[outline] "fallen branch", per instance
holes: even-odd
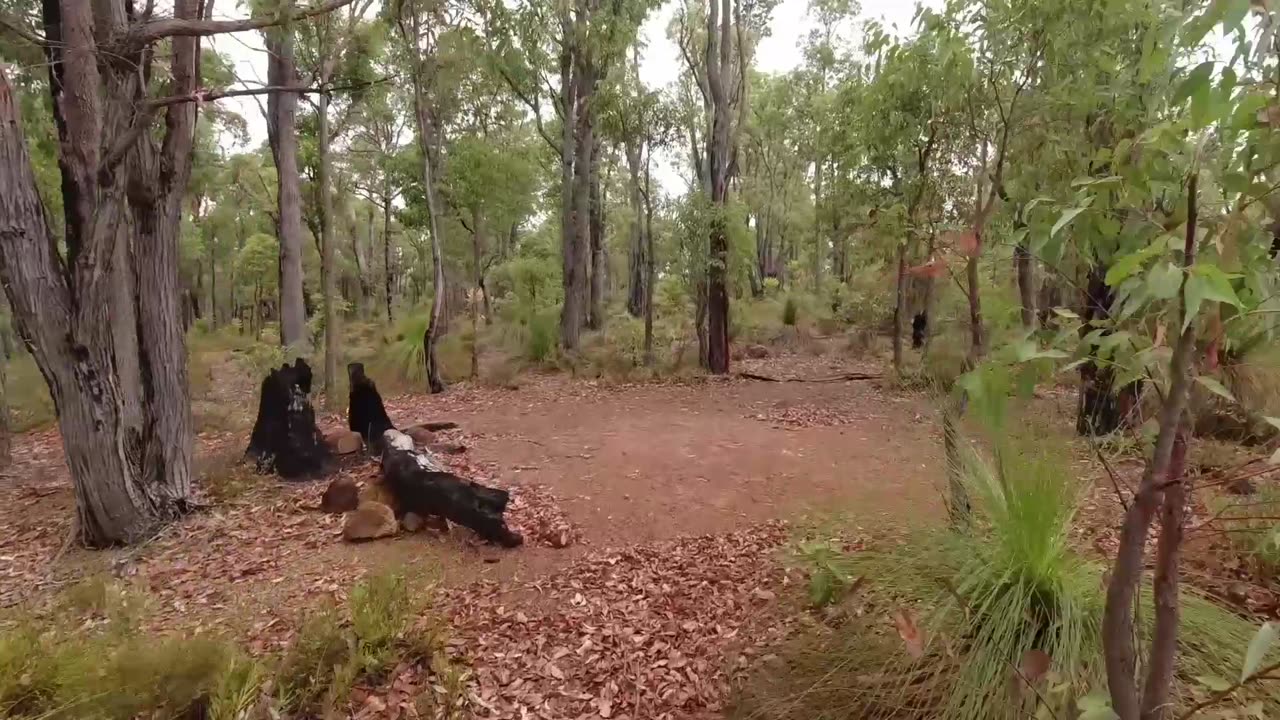
[[[757,373],[740,373],[736,376],[747,380],[759,380],[766,383],[834,383],[849,382],[849,380],[877,380],[882,377],[877,373],[843,373],[820,378],[775,378]]]
[[[390,428],[384,432],[382,464],[383,482],[393,497],[398,515],[411,512],[425,518],[442,517],[472,530],[486,540],[508,547],[520,546],[524,539],[507,527],[504,514],[509,498],[507,491],[482,485],[451,473],[427,451],[415,449],[412,437]]]

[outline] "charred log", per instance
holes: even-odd
[[[507,527],[504,514],[509,498],[507,491],[482,485],[450,473],[426,451],[415,451],[413,441],[408,435],[390,429],[383,439],[384,448],[382,459],[383,484],[393,497],[398,513],[414,513],[424,518],[441,517],[470,529],[486,540],[507,547],[522,545],[522,537]]]
[[[313,374],[305,361],[298,359],[293,366],[285,365],[271,372],[262,382],[258,414],[245,455],[255,462],[258,471],[264,473],[274,472],[287,479],[303,479],[323,473],[329,454],[315,420],[315,415],[309,397]]]
[[[374,382],[365,375],[363,363],[350,363],[348,367],[350,392],[349,397],[348,422],[350,430],[360,433],[365,442],[366,446],[375,451],[380,451],[384,433],[395,428],[386,411],[381,397]]]

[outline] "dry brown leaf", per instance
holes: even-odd
[[[898,633],[904,644],[906,650],[912,658],[918,660],[923,657],[925,644],[923,634],[913,618],[909,610],[905,608],[900,608],[894,611],[892,618]]]

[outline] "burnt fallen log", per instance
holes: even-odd
[[[303,479],[322,474],[330,456],[321,433],[316,425],[315,416],[309,397],[312,381],[312,371],[305,361],[300,358],[291,366],[286,364],[270,372],[262,382],[258,411],[245,456],[254,461],[258,472],[275,473],[286,479]]]
[[[363,363],[350,363],[348,367],[349,389],[348,425],[351,430],[360,434],[368,448],[374,451],[381,451],[384,433],[395,428],[386,411],[381,397],[377,390],[376,384],[366,376]]]
[[[382,473],[384,487],[391,495],[398,514],[413,513],[425,518],[441,517],[470,529],[486,540],[507,547],[522,545],[522,536],[507,527],[504,515],[509,499],[508,491],[482,485],[451,473],[427,451],[415,450],[412,438],[396,430],[388,430],[383,438]]]

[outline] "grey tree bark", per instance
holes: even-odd
[[[4,71],[0,68],[0,276],[19,332],[36,361],[54,399],[76,501],[79,538],[93,547],[134,542],[150,537],[160,525],[190,510],[192,435],[178,259],[178,237],[190,173],[197,112],[201,36],[267,27],[280,18],[216,21],[209,19],[212,3],[174,0],[171,18],[147,19],[125,0],[47,0],[43,14],[65,210],[64,258],[36,187],[15,94]],[[154,44],[169,39],[168,97],[161,102],[147,96]],[[163,132],[152,132],[153,113],[164,115]],[[105,45],[119,62],[100,62]]]
[[[604,324],[604,298],[606,286],[607,266],[604,243],[604,199],[601,187],[600,170],[600,159],[602,144],[600,137],[593,134],[589,166],[590,203],[589,222],[590,276],[588,327],[599,330]]]
[[[294,352],[300,352],[310,343],[307,336],[302,263],[303,229],[301,211],[301,188],[298,164],[298,143],[296,129],[297,94],[289,93],[273,93],[268,96],[268,127],[269,141],[277,174],[278,234],[280,273],[280,343]],[[298,84],[294,61],[294,41],[292,32],[287,28],[275,28],[267,33],[268,65],[268,84],[274,86],[292,86]]]
[[[317,126],[319,165],[317,174],[318,218],[321,234],[321,266],[323,282],[322,299],[322,309],[324,321],[324,392],[326,405],[332,407],[337,400],[338,337],[337,318],[333,299],[337,292],[337,276],[334,268],[335,242],[333,230],[333,208],[332,203],[329,104],[329,95],[323,91],[317,99]],[[327,82],[328,78],[322,75],[321,84]]]

